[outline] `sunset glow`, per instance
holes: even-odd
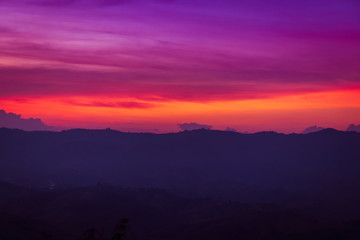
[[[252,132],[266,130],[285,132],[299,132],[309,125],[319,125],[343,130],[351,123],[360,123],[360,5],[355,1],[282,1],[219,1],[147,1],[143,0],[125,1],[92,0],[88,1],[77,0],[34,1],[21,0],[0,2],[0,109],[20,114],[24,117],[34,117],[42,119],[46,124],[62,129],[73,128],[111,128],[126,131],[166,132],[179,130],[177,123],[194,122],[212,125],[214,129],[224,129],[229,126],[238,130]]]

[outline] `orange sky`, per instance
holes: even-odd
[[[20,113],[26,118],[33,117],[41,118],[47,125],[58,126],[66,128],[84,127],[89,128],[104,128],[108,127],[125,131],[157,131],[161,132],[178,131],[177,123],[192,122],[212,125],[214,129],[224,129],[229,126],[238,130],[251,132],[265,130],[273,130],[283,132],[298,132],[311,125],[344,129],[351,123],[358,123],[360,116],[360,89],[354,89],[289,95],[260,99],[198,102],[190,101],[140,101],[151,106],[143,108],[114,106],[111,103],[118,102],[129,103],[133,101],[140,102],[136,99],[122,99],[106,97],[71,97],[61,98],[57,97],[51,98],[26,98],[14,100],[0,99],[0,104],[4,110],[9,112]],[[94,106],[93,101],[99,101],[104,106]]]
[[[179,1],[116,1],[109,5],[107,0],[81,1],[54,1],[50,4],[30,0],[0,1],[0,109],[29,117],[39,118],[48,125],[64,128],[111,128],[126,131],[145,131],[158,132],[179,131],[178,123],[192,122],[211,125],[216,129],[234,128],[240,131],[274,130],[281,132],[299,132],[311,125],[344,129],[351,123],[360,124],[360,44],[359,4],[355,1],[336,0],[332,1],[282,1],[274,2],[265,0],[253,1],[214,0],[202,1],[185,0]]]

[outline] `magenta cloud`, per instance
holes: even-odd
[[[360,87],[360,45],[359,4],[355,1],[340,0],[328,1],[267,1],[263,0],[247,1],[218,0],[198,1],[91,0],[21,0],[17,1],[0,1],[0,58],[0,97],[59,95],[117,94],[138,98],[153,96],[170,100],[191,100],[246,99],[267,95]]]

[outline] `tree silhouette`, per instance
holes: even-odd
[[[95,228],[91,228],[87,229],[84,233],[83,236],[78,239],[80,240],[95,240],[95,236],[94,238],[95,232]]]
[[[110,239],[113,240],[121,240],[127,236],[128,232],[127,226],[128,220],[128,219],[124,218],[115,226],[112,238]]]
[[[124,240],[128,233],[128,229],[127,224],[128,224],[128,220],[127,218],[123,218],[119,223],[115,225],[111,238],[107,238],[104,236],[104,232],[102,228],[100,231],[100,236],[98,240]],[[97,240],[95,237],[96,228],[88,228],[84,233],[78,240]],[[44,240],[49,240],[51,239],[43,238],[41,239]]]
[[[40,233],[40,240],[51,240],[52,238],[52,236],[45,231],[43,229]]]

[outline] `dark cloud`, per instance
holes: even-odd
[[[358,125],[351,124],[347,129],[347,131],[349,131],[360,132],[360,124]]]
[[[284,85],[272,87],[268,85],[264,85],[256,86],[237,83],[225,84],[219,81],[206,82],[202,80],[191,82],[187,80],[195,78],[181,73],[173,75],[164,73],[162,74],[150,72],[133,71],[115,72],[103,72],[84,70],[36,68],[0,67],[0,95],[4,97],[46,96],[50,94],[54,96],[79,95],[113,95],[141,99],[145,101],[149,101],[184,100],[189,101],[193,100],[206,101],[213,100],[254,99],[270,97],[279,94],[289,94],[306,92],[315,89],[309,88],[301,88],[293,89]]]
[[[316,126],[316,125],[312,126],[311,126],[305,129],[302,133],[302,134],[306,134],[320,131],[325,129],[326,128]]]
[[[43,123],[40,119],[36,119],[32,118],[26,119],[22,118],[21,115],[20,115],[13,113],[7,113],[3,110],[0,110],[0,127],[12,128],[25,130],[28,131],[48,131],[55,130],[55,127],[48,126]]]
[[[84,106],[104,107],[115,108],[126,108],[133,109],[131,108],[145,109],[152,108],[156,106],[156,105],[150,103],[142,102],[136,102],[132,101],[126,102],[102,102],[92,101],[94,102],[86,103],[76,103],[72,102],[69,104]]]
[[[210,125],[201,124],[190,122],[192,123],[188,123],[178,124],[178,125],[183,131],[188,130],[188,131],[200,129],[210,129],[213,127]]]
[[[228,127],[224,130],[226,131],[237,132],[237,130],[233,128],[229,127]]]
[[[61,6],[68,5],[78,2],[75,0],[55,0],[47,1],[41,0],[43,1],[34,1],[30,3],[41,6]]]
[[[95,1],[95,2],[101,5],[117,5],[126,3],[130,1],[131,0],[99,0]]]
[[[126,3],[132,1],[130,0],[86,0],[88,1],[82,0],[35,0],[30,2],[31,4],[41,6],[63,6],[76,4],[97,5],[103,6],[112,5],[117,5]]]

